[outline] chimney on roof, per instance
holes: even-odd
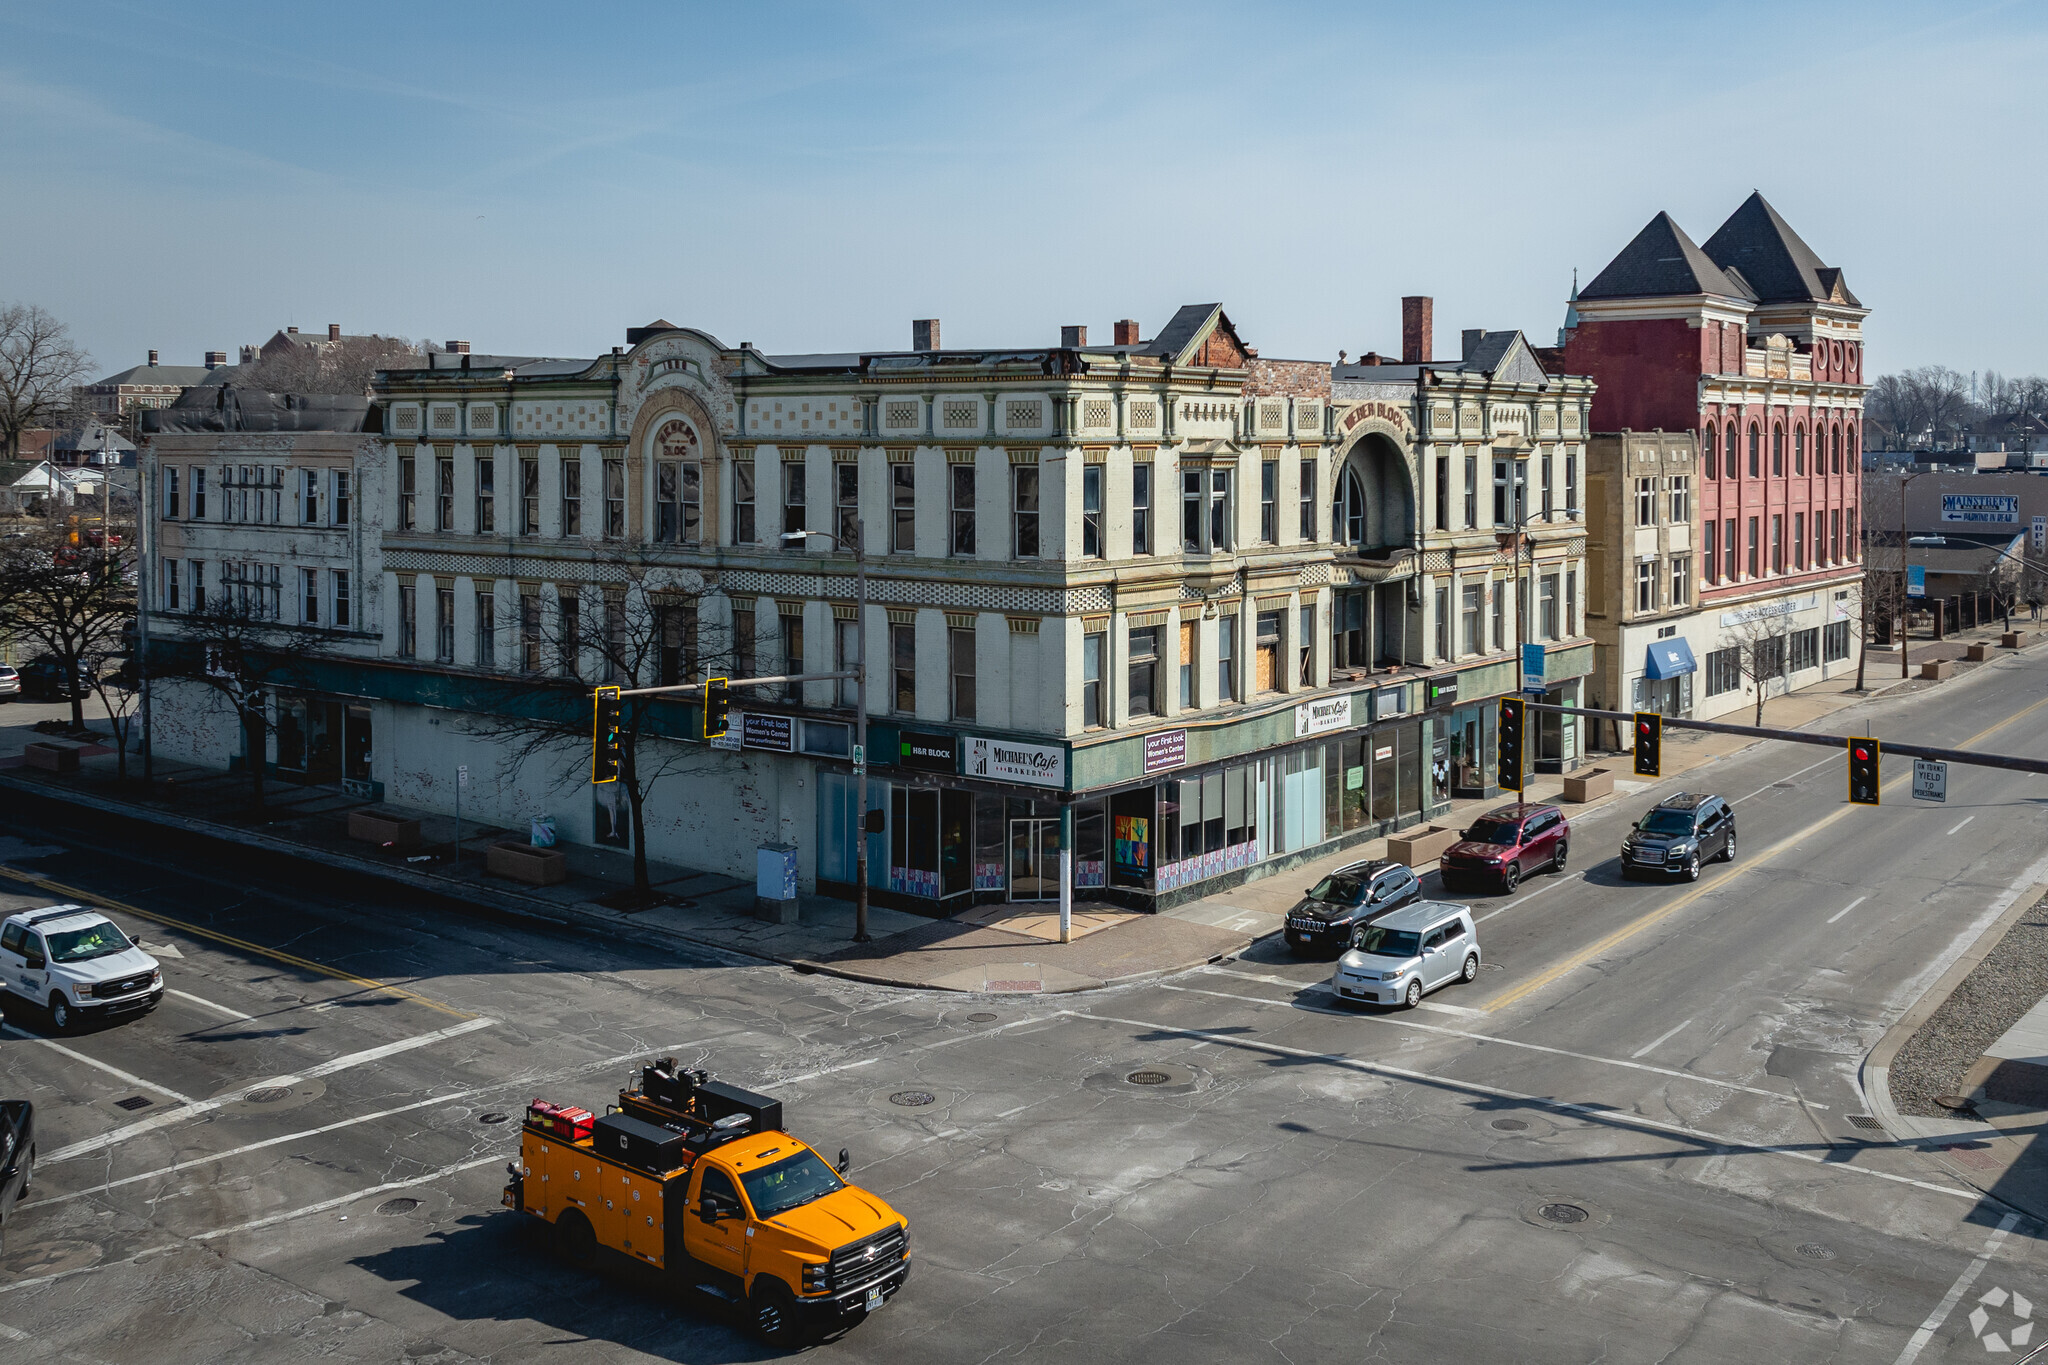
[[[225,351],[206,351],[205,356],[205,368],[209,370],[226,366],[227,358]]]
[[[152,349],[148,351],[148,365],[155,368],[159,362],[159,354],[157,350]]]
[[[260,358],[260,351],[257,346],[250,344],[243,344],[239,349],[240,363],[247,365],[255,363]]]
[[[328,326],[328,341],[338,341],[342,336],[340,325],[331,322]]]
[[[1135,319],[1122,319],[1114,323],[1114,344],[1118,346],[1135,346],[1140,344],[1139,325]]]
[[[1433,299],[1429,296],[1404,296],[1402,300],[1402,364],[1422,364],[1430,361],[1433,348]]]
[[[468,355],[471,351],[471,343],[466,340],[448,340],[446,344],[446,350],[453,354]]]
[[[914,351],[925,352],[940,350],[940,320],[936,319],[913,320],[912,327],[913,334],[912,345]]]
[[[287,335],[297,336],[300,330],[295,326],[288,326],[286,330]]]
[[[1482,341],[1485,335],[1484,329],[1463,329],[1461,336],[1462,345],[1461,354],[1461,359],[1470,359]]]
[[[1063,325],[1061,329],[1061,347],[1067,349],[1080,349],[1087,347],[1087,329],[1085,325]]]

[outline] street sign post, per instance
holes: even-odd
[[[1914,763],[1912,795],[1913,799],[1945,803],[1947,783],[1947,763],[1942,760],[1916,759]]]

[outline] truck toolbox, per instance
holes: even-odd
[[[609,1114],[595,1120],[593,1127],[594,1149],[601,1154],[650,1172],[665,1172],[687,1164],[683,1135],[672,1130],[625,1114]]]
[[[527,1119],[554,1136],[573,1142],[591,1138],[593,1130],[594,1117],[590,1110],[566,1106],[558,1106],[536,1098],[528,1107]]]

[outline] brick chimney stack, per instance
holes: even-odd
[[[157,350],[152,349],[148,351],[148,365],[155,368],[159,363],[159,354]]]
[[[1432,360],[1433,340],[1433,299],[1429,296],[1405,296],[1402,300],[1402,364],[1423,364]]]
[[[927,352],[940,350],[940,319],[935,319],[913,320],[912,327],[913,336],[912,345],[914,351]]]
[[[328,341],[338,341],[342,336],[340,324],[330,323],[328,326]]]
[[[1087,329],[1085,325],[1063,325],[1061,329],[1061,347],[1065,349],[1081,349],[1087,346]]]
[[[466,340],[448,340],[445,347],[446,351],[454,354],[467,355],[471,354],[471,343]]]
[[[206,351],[205,356],[205,368],[209,370],[227,366],[227,357],[225,351]]]
[[[1114,323],[1114,344],[1118,346],[1135,346],[1140,344],[1139,325],[1135,319],[1123,319]]]

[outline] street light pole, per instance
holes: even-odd
[[[853,763],[856,786],[856,833],[855,943],[870,942],[868,930],[869,893],[866,771],[867,767],[866,641],[866,613],[867,595],[863,521],[857,515],[852,522],[856,585],[856,656],[855,665],[856,709]],[[813,535],[828,539],[842,552],[848,548],[838,535],[806,529],[782,533],[784,541],[805,541]]]

